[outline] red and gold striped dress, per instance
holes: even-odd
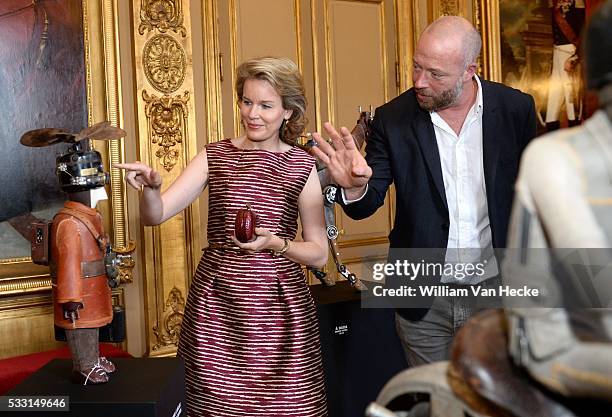
[[[314,165],[314,159],[296,146],[283,153],[252,149],[241,150],[227,139],[207,146],[209,173],[209,203],[208,236],[209,246],[222,248],[206,250],[199,264],[189,293],[179,346],[179,354],[186,362],[187,416],[327,416],[318,326],[315,307],[300,265],[283,257],[275,258],[268,252],[249,254],[226,248],[235,246],[231,240],[237,210],[249,203],[258,216],[258,226],[267,228],[282,238],[294,239],[297,231],[298,198]]]

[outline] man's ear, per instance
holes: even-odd
[[[467,66],[464,76],[465,76],[464,81],[468,81],[468,80],[472,79],[475,74],[477,70],[477,65],[476,63],[472,63]]]

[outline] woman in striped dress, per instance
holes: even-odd
[[[127,170],[126,181],[137,189],[143,188],[140,206],[142,221],[149,225],[158,224],[178,213],[199,196],[205,187],[209,186],[208,246],[199,264],[189,294],[180,338],[179,353],[186,366],[187,416],[327,416],[316,311],[300,265],[323,266],[327,260],[327,253],[321,190],[313,158],[294,144],[305,125],[305,99],[302,79],[295,64],[291,60],[267,57],[247,61],[238,68],[236,87],[244,136],[209,144],[190,163],[175,182],[161,195],[161,175],[141,163],[115,165]],[[255,240],[241,244],[234,236],[234,223],[237,211],[248,204],[258,217]],[[303,241],[295,241],[298,213],[301,223]]]

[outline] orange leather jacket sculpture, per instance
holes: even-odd
[[[52,262],[51,266],[53,286],[54,312],[54,320],[56,325],[65,329],[102,327],[112,321],[112,313],[111,292],[108,283],[104,261],[104,253],[94,236],[88,229],[84,223],[74,216],[62,210],[54,218],[51,235]],[[104,232],[101,215],[94,209],[75,201],[67,201],[64,207],[77,213],[84,218],[90,221],[100,236],[105,236]],[[82,303],[84,307],[78,310],[79,318],[73,321],[65,316],[62,304],[72,302]]]

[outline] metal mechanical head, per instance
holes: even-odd
[[[599,90],[608,84],[612,83],[612,0],[606,0],[592,16],[589,24],[586,30],[584,40],[584,47],[586,55],[586,75],[588,88],[592,89]]]
[[[91,190],[97,188],[102,187],[109,182],[109,174],[104,172],[101,155],[100,153],[92,149],[88,140],[83,140],[74,144],[64,153],[57,156],[56,161],[56,173],[59,179],[60,187],[64,192],[69,193]]]
[[[38,129],[26,132],[21,138],[21,144],[32,147],[42,147],[60,143],[68,143],[72,144],[67,151],[58,155],[56,159],[56,172],[62,190],[67,193],[72,193],[90,190],[102,187],[109,182],[109,175],[104,171],[101,154],[91,148],[90,139],[105,140],[119,139],[125,136],[126,132],[122,129],[111,126],[109,122],[101,122],[83,130],[78,133],[66,132],[60,129],[50,128]]]

